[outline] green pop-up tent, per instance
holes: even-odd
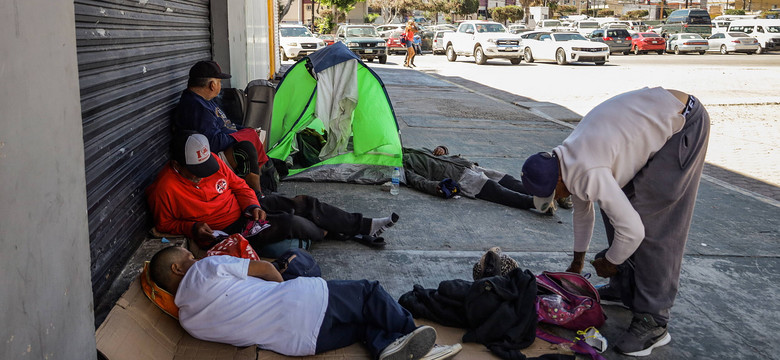
[[[342,139],[343,147],[311,166],[290,169],[287,179],[318,181],[331,181],[370,184],[382,183],[390,178],[394,167],[402,168],[402,148],[398,124],[389,98],[380,78],[343,44],[337,42],[298,61],[287,71],[278,85],[274,99],[272,117],[267,143],[269,156],[276,159],[285,160],[298,148],[297,134],[308,128],[321,132],[329,127],[316,117],[318,93],[328,90],[318,80],[327,68],[349,65],[357,79],[357,99],[343,114],[345,129]],[[338,103],[339,98],[328,95],[328,100]],[[335,136],[330,131],[327,141],[334,141]],[[326,99],[325,93],[319,97]]]

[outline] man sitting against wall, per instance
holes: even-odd
[[[213,230],[220,230],[228,234],[242,233],[248,221],[267,220],[271,227],[247,238],[252,246],[258,250],[264,245],[286,239],[322,240],[326,234],[351,236],[362,235],[377,237],[398,221],[399,216],[394,213],[384,218],[368,218],[359,213],[349,213],[341,209],[323,202],[312,196],[301,195],[291,198],[273,194],[264,195],[255,193],[249,186],[231,171],[223,161],[210,151],[209,144],[205,136],[191,131],[182,131],[174,134],[171,146],[173,158],[162,170],[155,181],[146,191],[157,230],[162,232],[185,235],[196,242],[201,249],[207,250],[217,243]]]
[[[174,131],[191,130],[204,135],[208,138],[211,149],[224,161],[228,164],[239,177],[243,178],[250,187],[257,192],[261,192],[260,179],[260,167],[269,160],[256,130],[238,126],[231,121],[213,100],[219,95],[222,89],[222,80],[231,78],[230,74],[222,73],[220,66],[214,61],[199,61],[190,69],[187,89],[183,91],[178,105],[174,113],[173,121]]]

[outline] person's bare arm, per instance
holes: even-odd
[[[261,261],[250,261],[248,272],[248,275],[269,281],[280,282],[284,281],[281,275],[277,269],[269,262],[260,260]]]

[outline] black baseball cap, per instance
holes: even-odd
[[[191,78],[210,78],[227,79],[231,78],[231,74],[222,73],[221,68],[215,61],[199,61],[190,69],[189,76]]]

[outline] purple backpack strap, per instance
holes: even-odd
[[[578,354],[589,355],[594,360],[607,360],[591,346],[582,340],[577,340],[575,343],[567,339],[550,334],[541,329],[542,328],[537,327],[536,332],[536,336],[541,339],[554,344],[570,344],[571,350]]]

